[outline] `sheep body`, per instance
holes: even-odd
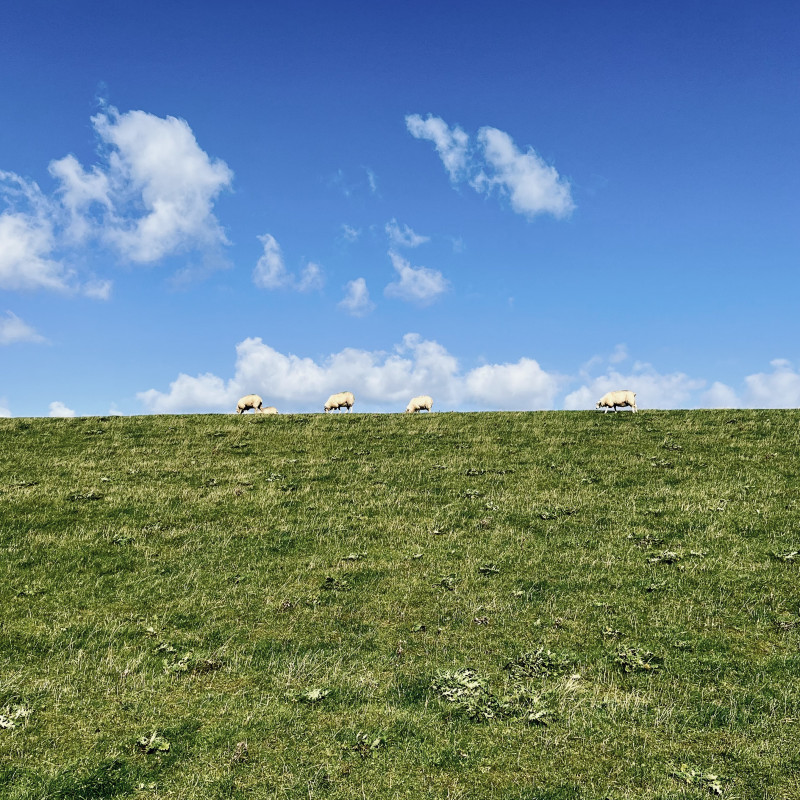
[[[351,411],[354,404],[354,395],[348,391],[336,393],[330,396],[324,406],[324,412],[326,413],[333,410],[345,408]]]
[[[261,413],[266,414],[272,414],[276,415],[279,414],[277,408],[273,406],[269,406],[261,409]]]
[[[616,413],[618,407],[631,407],[633,412],[637,412],[636,399],[636,393],[629,390],[608,391],[596,404],[596,408],[604,408],[606,413],[608,409],[613,408]]]
[[[244,395],[238,402],[236,410],[237,414],[241,414],[252,408],[255,413],[264,413],[262,406],[264,405],[261,397],[255,394]]]
[[[423,410],[432,411],[432,407],[433,401],[431,397],[426,395],[420,395],[422,396],[417,396],[411,399],[404,413],[415,413]]]

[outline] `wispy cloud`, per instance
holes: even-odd
[[[342,301],[337,305],[351,315],[360,317],[368,314],[375,308],[375,304],[370,300],[368,289],[364,278],[361,277],[349,282],[346,286],[346,294]]]
[[[401,228],[396,219],[393,219],[385,225],[386,232],[392,244],[403,247],[414,248],[431,240],[430,237],[418,235],[406,223]]]
[[[47,341],[35,329],[26,323],[11,311],[7,311],[5,318],[0,318],[0,345],[6,345],[19,342],[30,342],[39,343]]]
[[[569,184],[554,167],[549,165],[530,147],[523,151],[518,149],[510,135],[496,128],[485,126],[478,131],[475,146],[471,145],[469,137],[459,126],[451,127],[441,118],[430,115],[424,119],[418,114],[406,116],[406,127],[415,138],[430,140],[434,145],[453,183],[466,180],[476,191],[489,193],[496,190],[501,196],[507,196],[514,211],[528,217],[549,214],[559,218],[569,215],[574,208]]]
[[[450,127],[442,119],[429,114],[424,120],[419,114],[407,115],[405,119],[408,130],[415,138],[432,141],[452,181],[455,182],[463,178],[468,168],[468,152],[469,136],[458,126]]]
[[[389,256],[399,277],[399,281],[390,283],[385,287],[384,294],[388,297],[395,298],[421,305],[427,305],[433,302],[449,289],[449,283],[440,271],[434,270],[423,266],[413,267],[410,262],[391,250]]]
[[[318,289],[322,287],[324,280],[321,268],[317,264],[310,262],[305,266],[298,276],[288,271],[285,265],[280,245],[270,233],[258,237],[263,245],[263,252],[257,263],[253,273],[253,281],[257,287],[270,290],[283,289],[289,289],[304,292]]]

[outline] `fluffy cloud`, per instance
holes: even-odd
[[[51,162],[48,168],[58,187],[52,197],[45,196],[37,185],[9,172],[0,172],[0,193],[7,206],[0,216],[0,288],[15,290],[42,289],[81,293],[97,299],[108,299],[112,283],[106,280],[90,280],[81,285],[74,270],[66,266],[72,251],[93,241],[113,249],[125,260],[136,263],[152,263],[174,253],[195,248],[209,250],[228,243],[225,234],[213,213],[213,204],[220,192],[231,186],[232,173],[224,162],[211,159],[199,146],[186,121],[172,117],[160,118],[140,110],[122,114],[110,107],[91,119],[105,155],[105,163],[85,169],[72,154]]]
[[[253,280],[256,286],[269,290],[280,289],[293,289],[303,292],[321,288],[323,284],[323,278],[321,268],[313,262],[309,262],[298,277],[289,272],[286,268],[280,246],[273,236],[269,234],[257,237],[263,243],[264,251],[253,272]]]
[[[354,316],[364,316],[372,311],[376,306],[371,302],[365,279],[361,277],[349,282],[346,286],[346,293],[344,299],[337,305],[341,308]]]
[[[745,377],[746,392],[745,397],[745,403],[748,407],[767,408],[787,408],[800,407],[800,374],[794,369],[789,361],[784,359],[775,359],[769,363],[773,368],[772,373],[758,373]]]
[[[430,241],[430,237],[422,236],[415,233],[409,226],[404,224],[402,230],[396,220],[392,219],[385,227],[386,232],[390,240],[394,245],[413,248]]]
[[[110,150],[108,167],[105,173],[96,168],[89,174],[73,164],[68,170],[62,162],[55,162],[51,169],[61,180],[66,204],[80,211],[93,203],[108,212],[102,233],[125,257],[134,262],[151,263],[173,252],[196,247],[202,248],[227,244],[227,238],[212,211],[214,201],[222,190],[230,187],[234,175],[223,161],[211,159],[199,146],[187,122],[170,116],[163,118],[141,111],[132,111],[122,114],[111,108],[91,118],[95,129],[103,142]],[[143,209],[145,214],[137,215],[138,209]]]
[[[8,290],[22,290],[45,289],[65,292],[72,290],[74,274],[53,256],[57,245],[56,226],[57,211],[35,183],[26,181],[13,173],[0,171],[0,195],[8,207],[0,216],[0,288]]]
[[[8,418],[12,416],[11,412],[8,408],[4,406],[0,406],[0,417],[4,418]]]
[[[426,267],[412,267],[410,262],[393,252],[388,253],[400,280],[389,284],[385,287],[384,294],[388,297],[392,297],[422,305],[428,305],[449,289],[449,283],[440,272]]]
[[[39,334],[30,326],[17,316],[8,310],[5,318],[0,318],[0,345],[4,345],[19,342],[42,342],[46,341],[44,337]]]
[[[290,354],[281,354],[258,338],[246,339],[238,345],[234,377],[227,381],[210,373],[194,377],[181,373],[166,393],[151,389],[137,396],[148,410],[155,413],[219,410],[232,412],[239,396],[255,391],[282,410],[319,410],[326,397],[334,391],[353,390],[359,410],[401,410],[413,394],[432,394],[439,409],[497,408],[538,409],[551,407],[565,378],[544,372],[534,360],[527,358],[508,364],[485,365],[466,371],[460,369],[457,359],[437,342],[423,339],[418,334],[407,334],[393,352],[369,351],[347,348],[320,362]]]
[[[549,213],[557,217],[567,216],[574,208],[569,185],[552,166],[546,165],[540,157],[531,149],[524,153],[520,152],[508,134],[495,128],[483,127],[477,136],[485,161],[485,168],[474,178],[472,185],[479,191],[489,191],[496,187],[503,193],[508,194],[513,209],[518,213],[531,217],[538,214]]]
[[[49,404],[49,417],[66,417],[70,418],[76,416],[75,411],[69,408],[63,403],[60,401],[54,401]]]
[[[479,130],[476,145],[471,147],[466,133],[460,127],[451,128],[440,118],[430,115],[424,120],[418,115],[408,115],[405,120],[408,130],[416,138],[432,141],[452,181],[467,180],[476,191],[487,192],[495,190],[508,197],[514,211],[529,217],[547,213],[560,218],[569,215],[574,208],[569,183],[559,175],[555,168],[546,164],[532,148],[521,152],[508,134],[498,129],[486,126]]]

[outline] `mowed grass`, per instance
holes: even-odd
[[[575,412],[396,415],[177,416],[0,420],[0,798],[502,798],[506,800],[724,798],[800,798],[800,411],[734,411],[609,413]]]

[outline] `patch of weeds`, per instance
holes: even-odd
[[[641,535],[629,534],[626,538],[634,541],[637,546],[643,549],[659,547],[664,544],[664,539],[649,533]]]
[[[577,509],[573,508],[557,507],[553,507],[548,509],[543,510],[538,513],[539,518],[546,520],[552,520],[573,515],[577,513]]]
[[[195,656],[191,651],[178,659],[172,660],[167,658],[163,659],[164,671],[171,674],[205,674],[216,671],[222,668],[223,664],[220,660],[214,657],[207,658]]]
[[[650,463],[651,467],[666,469],[670,469],[674,468],[674,463],[669,461],[652,456]]]
[[[349,582],[345,579],[339,579],[331,576],[327,576],[321,585],[322,590],[335,591],[346,591],[350,589]]]
[[[774,621],[777,629],[781,631],[788,631],[800,626],[800,616],[785,612],[776,617]]]
[[[545,705],[541,696],[525,686],[513,685],[508,693],[498,696],[492,692],[485,681],[472,669],[465,668],[454,671],[447,671],[439,673],[432,682],[431,687],[440,701],[449,705],[457,712],[476,722],[488,721],[497,718],[520,718],[530,724],[547,725],[546,719],[552,712]]]
[[[66,499],[70,502],[83,502],[98,501],[104,498],[104,494],[91,490],[87,492],[74,492],[66,496]]]
[[[688,785],[703,788],[715,795],[722,796],[723,791],[720,777],[716,774],[689,767],[687,764],[682,764],[680,768],[672,772],[671,776],[682,781]]]
[[[460,670],[439,672],[431,683],[431,687],[438,698],[445,703],[449,704],[457,712],[463,714],[473,721],[482,721],[492,719],[496,716],[499,709],[497,698],[490,692],[484,680],[480,678],[476,672],[468,667]]]
[[[386,740],[384,736],[373,737],[363,732],[359,731],[355,737],[355,742],[351,745],[347,746],[348,750],[355,752],[363,758],[368,758],[378,751],[386,747]]]
[[[319,703],[331,694],[332,690],[325,688],[313,688],[301,692],[297,694],[296,699],[300,702],[311,704]]]
[[[532,652],[525,653],[510,661],[504,667],[509,673],[509,677],[513,680],[535,677],[545,677],[567,671],[572,667],[573,661],[569,656],[554,653],[541,647]]]
[[[684,556],[680,553],[672,551],[663,551],[659,554],[654,554],[647,559],[650,564],[672,564],[683,560]]]
[[[155,730],[150,733],[144,735],[137,740],[136,745],[140,750],[146,754],[161,753],[165,753],[169,751],[171,746],[169,741],[157,731]]]
[[[434,585],[439,586],[449,591],[455,591],[456,575],[451,573],[450,575],[444,576]]]
[[[800,551],[788,551],[784,553],[771,552],[770,555],[775,559],[779,561],[787,562],[791,562],[800,559]]]
[[[661,669],[664,660],[651,652],[634,647],[627,647],[618,651],[614,662],[622,667],[623,672],[628,673],[652,673]]]
[[[348,555],[344,556],[339,560],[343,561],[357,561],[367,556],[368,553],[362,552],[360,553],[349,553]]]
[[[490,576],[500,574],[501,570],[493,563],[488,563],[478,567],[478,572],[483,575]]]
[[[23,705],[14,705],[12,706],[6,706],[0,709],[0,730],[12,730],[25,723],[34,711]]]

